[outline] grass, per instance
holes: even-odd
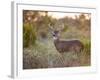
[[[86,41],[83,42],[85,47],[84,50],[79,53],[71,52],[66,52],[62,54],[59,53],[56,49],[54,45],[52,40],[47,40],[47,42],[36,41],[36,44],[27,48],[24,48],[23,51],[24,51],[23,54],[23,69],[29,69],[44,68],[49,68],[64,67],[69,67],[84,66],[90,66],[90,46],[88,41],[84,42]]]

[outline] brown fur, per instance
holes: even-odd
[[[55,40],[54,43],[56,48],[59,53],[68,52],[74,51],[75,52],[80,52],[83,48],[83,44],[78,40],[65,41]]]

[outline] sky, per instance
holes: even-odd
[[[79,16],[81,13],[69,13],[57,12],[48,12],[48,15],[53,17],[54,18],[58,19],[61,18],[65,17],[66,16],[70,17],[74,19],[75,19],[75,15]],[[86,17],[87,19],[88,17],[85,13]]]
[[[56,19],[62,18],[66,16],[73,18],[75,18],[75,15],[79,15],[79,13],[68,13],[56,12],[48,12],[48,15],[53,17],[54,18],[58,18]]]

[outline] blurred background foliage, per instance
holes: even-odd
[[[75,19],[74,19],[70,17],[66,16],[63,18],[58,19],[54,18],[51,16],[49,16],[47,11],[37,11],[27,10],[23,10],[23,39],[24,45],[22,46],[27,47],[31,45],[34,45],[36,40],[40,40],[49,38],[48,34],[49,35],[50,34],[49,31],[48,24],[52,24],[51,25],[55,27],[53,28],[59,28],[59,25],[63,24],[64,26],[64,28],[62,32],[60,33],[62,34],[61,37],[70,39],[71,38],[86,38],[90,39],[90,28],[91,24],[90,22],[91,18],[86,19],[86,16],[88,16],[89,18],[90,14],[85,15],[85,13],[80,13],[80,15],[79,16],[75,15]]]
[[[89,65],[90,63],[89,58],[90,60],[90,56],[91,38],[91,28],[90,30],[91,22],[91,14],[87,13],[80,13],[80,15],[76,15],[74,16],[75,18],[70,17],[66,15],[65,17],[61,18],[55,18],[47,14],[50,12],[46,11],[39,11],[27,10],[23,10],[23,47],[24,53],[23,51],[24,56],[23,61],[24,65],[24,68],[34,68],[47,67],[51,67],[47,65],[53,64],[53,63],[49,62],[52,61],[52,57],[48,62],[48,56],[52,55],[54,60],[57,60],[55,61],[57,65],[54,64],[55,66],[59,65],[57,63],[61,64],[59,66],[65,66],[61,63],[62,59],[60,55],[60,59],[58,53],[54,50],[54,45],[49,46],[47,45],[53,44],[52,37],[52,36],[49,29],[48,24],[51,24],[55,30],[56,29],[63,27],[63,29],[60,33],[60,38],[63,39],[79,39],[83,43],[85,47],[85,51],[86,55],[81,63],[83,63],[80,65]],[[80,59],[78,57],[75,63]],[[83,61],[86,60],[87,60],[87,54],[88,56],[88,61]],[[54,57],[54,55],[58,56],[58,58],[56,57]],[[37,51],[34,51],[34,49],[37,49]],[[61,62],[56,62],[56,61],[60,61]],[[30,64],[30,65],[27,64],[31,63]],[[54,54],[55,53],[56,53],[58,54]],[[82,55],[81,58],[83,55],[82,53]],[[42,43],[42,47],[41,45]],[[47,60],[47,64],[46,62]],[[51,51],[52,50],[54,51]],[[29,51],[31,52],[28,52]],[[84,51],[83,52],[84,54]]]

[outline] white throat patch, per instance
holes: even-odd
[[[55,40],[59,39],[57,37],[53,37],[54,41]]]

